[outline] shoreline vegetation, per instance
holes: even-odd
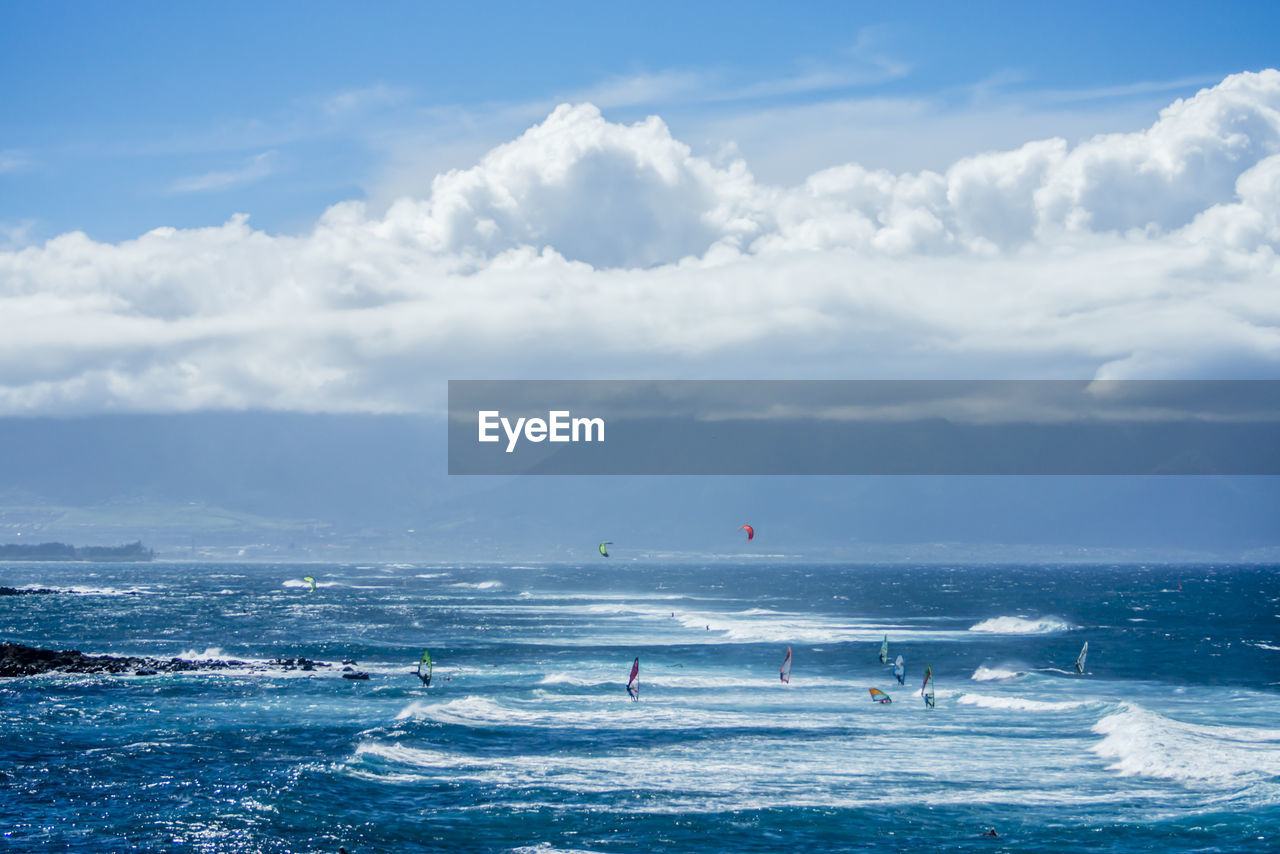
[[[65,561],[102,562],[151,562],[154,557],[154,551],[144,546],[140,540],[120,546],[84,546],[78,547],[59,542],[42,543],[37,545],[19,544],[0,544],[0,561]]]

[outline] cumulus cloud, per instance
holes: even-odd
[[[941,172],[892,173],[849,164],[816,172],[798,186],[762,185],[741,160],[723,163],[696,156],[656,116],[632,125],[612,124],[592,104],[566,105],[467,169],[449,171],[375,215],[359,201],[336,204],[306,234],[273,235],[252,228],[246,215],[209,229],[160,229],[114,245],[72,233],[0,255],[0,413],[270,408],[306,411],[407,411],[436,407],[444,378],[645,376],[944,377],[1182,377],[1280,376],[1280,71],[1240,74],[1167,107],[1145,131],[1099,136],[1074,146],[1054,138],[960,160]]]

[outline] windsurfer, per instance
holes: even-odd
[[[416,673],[425,687],[429,687],[431,681],[433,666],[429,650],[424,650],[416,671]]]

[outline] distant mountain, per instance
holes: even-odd
[[[138,541],[128,544],[114,547],[104,546],[85,546],[77,547],[59,542],[49,542],[38,544],[8,544],[0,545],[0,560],[17,561],[89,561],[112,562],[147,562],[153,560],[154,552]]]
[[[1042,559],[1216,559],[1273,553],[1280,544],[1280,477],[856,476],[607,476],[450,477],[446,473],[445,431],[441,422],[410,416],[351,416],[248,413],[0,419],[0,540],[122,541],[143,538],[163,557],[231,556],[279,559],[591,559],[600,540],[611,539],[617,556],[786,554],[804,558],[957,560],[1038,555]],[[741,541],[738,526],[748,522],[759,532],[750,546]]]

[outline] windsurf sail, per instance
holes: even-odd
[[[899,684],[904,684],[905,672],[905,666],[903,656],[899,654],[896,658],[893,671],[894,675],[898,680]]]
[[[753,540],[754,536],[754,528],[750,525],[744,525],[740,527],[740,530],[745,530],[747,533],[747,541]]]
[[[887,634],[883,639],[879,654],[879,659],[881,664],[887,664],[888,660],[888,647]]]
[[[869,692],[872,700],[883,704],[887,704],[892,702],[890,697],[884,692],[875,688],[869,688]]]
[[[1080,674],[1084,674],[1085,670],[1086,657],[1088,652],[1088,644],[1086,640],[1075,662],[1076,671]]]
[[[313,592],[316,590],[317,586],[316,582],[314,578],[310,576],[304,576],[302,580],[310,584],[310,591]]]
[[[633,701],[638,701],[638,686],[639,658],[636,656],[631,669],[629,679],[626,687],[628,693]]]
[[[792,649],[788,647],[780,669],[780,680],[785,683],[789,683],[792,664]]]
[[[417,674],[424,684],[429,685],[431,680],[433,663],[430,655],[429,650],[424,650],[420,659],[417,670]]]
[[[601,555],[605,557],[609,557],[609,555],[606,547],[612,544],[612,541],[606,541],[599,544],[599,550]]]
[[[922,684],[921,693],[927,708],[934,708],[935,704],[935,694],[932,674],[930,666],[926,664],[924,680]]]

